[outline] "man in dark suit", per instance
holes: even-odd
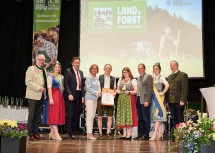
[[[142,139],[147,140],[149,139],[150,125],[150,105],[152,100],[153,86],[153,79],[151,75],[146,73],[145,70],[145,65],[141,63],[141,64],[138,65],[138,71],[140,75],[137,79],[138,89],[136,105],[137,105],[138,121],[138,137],[134,139]]]
[[[185,73],[180,71],[178,68],[179,67],[178,62],[173,60],[173,61],[170,62],[170,69],[171,67],[172,74],[169,75],[167,80],[170,86],[169,88],[167,100],[168,104],[171,114],[173,122],[173,126],[175,127],[175,125],[179,123],[184,122],[184,106],[187,101],[188,89],[188,75]]]
[[[80,69],[79,71],[80,63],[80,58],[78,57],[74,57],[72,60],[72,67],[65,70],[64,78],[65,94],[66,107],[67,119],[67,133],[68,131],[69,138],[73,139],[75,138],[74,134],[74,130],[78,130],[79,126],[78,124],[79,122],[80,114],[80,110],[81,102],[84,103],[84,82],[83,77],[84,79],[83,73]]]

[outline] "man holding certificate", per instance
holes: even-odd
[[[114,110],[114,101],[116,86],[116,81],[115,77],[111,76],[110,74],[112,70],[112,66],[110,64],[106,64],[104,67],[104,74],[99,76],[99,79],[102,91],[102,96],[98,101],[98,108],[97,106],[98,114],[98,123],[99,135],[98,139],[112,139],[110,135],[110,131],[112,123],[113,112]],[[106,138],[102,136],[102,121],[104,114],[105,111],[108,117],[107,126],[107,136]]]

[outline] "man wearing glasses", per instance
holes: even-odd
[[[45,56],[41,54],[38,54],[36,57],[36,62],[34,66],[31,66],[27,68],[25,79],[25,83],[27,87],[26,90],[26,96],[25,96],[28,101],[28,109],[29,113],[28,118],[28,123],[27,125],[29,140],[33,141],[36,140],[41,140],[45,138],[41,137],[40,137],[39,133],[38,133],[40,121],[41,121],[42,110],[43,106],[43,102],[46,97],[47,86],[46,75],[46,71],[44,68],[45,60]]]

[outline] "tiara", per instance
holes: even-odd
[[[56,61],[56,64],[62,65],[61,64],[59,61]]]

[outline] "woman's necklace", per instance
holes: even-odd
[[[130,78],[126,79],[124,77],[122,90],[125,91],[126,91],[126,84],[131,80],[129,79]]]

